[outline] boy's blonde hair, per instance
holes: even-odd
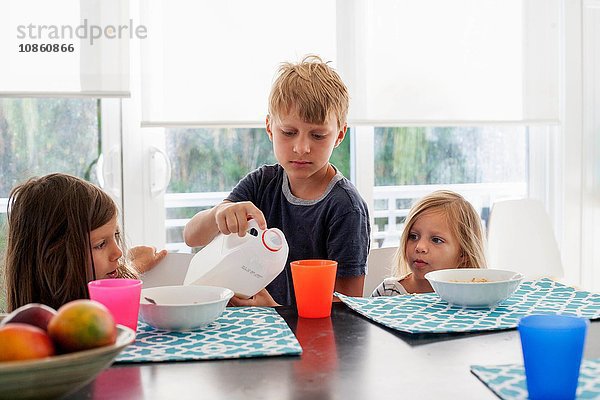
[[[479,216],[471,204],[460,195],[452,191],[442,190],[433,192],[419,200],[411,209],[407,217],[397,253],[392,275],[398,277],[403,277],[411,272],[406,255],[406,246],[412,227],[418,218],[425,212],[434,210],[442,213],[446,218],[449,226],[459,245],[463,257],[461,263],[456,268],[487,268],[484,246],[484,234]]]
[[[347,88],[336,71],[316,55],[308,55],[299,63],[283,63],[278,70],[278,75],[272,87],[269,99],[269,116],[276,119],[282,114],[296,111],[299,117],[306,122],[316,124],[323,124],[330,114],[335,115],[339,128],[345,125],[349,104],[349,97]]]

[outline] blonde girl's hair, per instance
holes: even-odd
[[[418,218],[427,211],[440,211],[446,218],[453,235],[458,241],[463,260],[455,268],[486,268],[485,245],[484,234],[480,218],[473,206],[460,195],[452,191],[440,190],[427,195],[414,204],[407,217],[397,253],[392,275],[398,277],[406,276],[411,272],[405,250],[412,227]]]
[[[269,114],[271,118],[278,119],[282,114],[296,112],[303,121],[315,124],[323,124],[331,113],[335,116],[338,124],[338,128],[342,128],[346,122],[349,104],[349,96],[347,88],[336,71],[319,57],[315,55],[308,55],[299,63],[283,63],[280,67],[275,81],[272,86],[269,98]]]
[[[8,233],[5,260],[5,281],[7,293],[7,307],[9,311],[32,302],[45,304],[55,308],[75,299],[88,298],[87,283],[95,278],[90,240],[90,232],[110,222],[118,213],[116,205],[109,195],[98,187],[77,177],[59,173],[31,179],[13,189],[9,195],[7,219]],[[123,277],[137,277],[136,271],[120,259],[119,275]],[[126,254],[122,241],[120,245]]]

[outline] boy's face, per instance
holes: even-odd
[[[299,179],[306,179],[317,178],[326,172],[333,149],[339,145],[345,136],[347,125],[339,128],[335,117],[331,114],[323,124],[312,124],[304,121],[294,112],[289,114],[282,114],[275,118],[267,115],[266,130],[273,145],[275,157],[285,170],[292,183]]]
[[[113,278],[117,278],[117,274],[118,260],[123,254],[119,245],[119,236],[120,234],[116,215],[113,219],[106,224],[90,232],[90,241],[96,277],[96,279]]]

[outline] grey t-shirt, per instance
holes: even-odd
[[[269,227],[279,228],[283,231],[290,249],[285,269],[267,288],[274,300],[283,305],[295,304],[290,265],[291,261],[303,259],[330,259],[338,262],[337,277],[350,277],[364,275],[370,242],[370,225],[367,205],[351,182],[337,172],[321,198],[314,200],[304,200],[296,197],[291,193],[287,176],[283,168],[279,164],[262,166],[242,179],[226,199],[233,202],[250,201],[262,211]]]

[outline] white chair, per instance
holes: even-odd
[[[194,254],[184,253],[169,253],[162,261],[149,271],[143,274],[141,278],[143,282],[143,288],[146,288],[158,286],[183,285],[184,280],[191,260]]]
[[[533,199],[502,200],[494,203],[490,215],[487,234],[488,250],[488,264],[490,268],[511,270],[519,272],[529,279],[538,279],[542,277],[563,278],[563,271],[560,254],[549,217],[544,208],[542,203]]]
[[[394,260],[394,256],[397,250],[397,247],[387,247],[383,248],[372,248],[369,253],[367,261],[367,274],[365,278],[363,294],[364,297],[369,297],[373,291],[383,280],[385,278],[390,276],[391,270]]]

